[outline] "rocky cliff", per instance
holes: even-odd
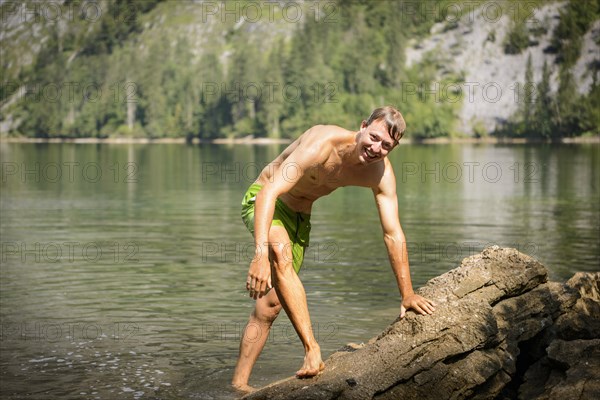
[[[448,100],[459,99],[462,105],[459,112],[458,131],[472,133],[475,127],[479,126],[490,132],[497,128],[517,111],[523,100],[518,94],[519,85],[523,85],[526,72],[527,59],[531,57],[533,73],[533,82],[541,82],[544,62],[551,66],[551,90],[556,93],[558,86],[558,69],[555,65],[558,54],[550,52],[554,30],[558,25],[567,3],[567,1],[542,3],[534,9],[532,2],[487,2],[476,8],[460,7],[456,22],[450,18],[433,26],[429,36],[423,40],[414,40],[406,52],[408,66],[422,62],[426,57],[437,59],[440,75],[450,72],[465,77],[457,95],[448,93],[451,88],[438,88],[440,98],[447,94]],[[600,62],[600,20],[596,20],[592,27],[584,36],[578,59],[572,70],[574,75],[577,93],[588,93],[593,80],[594,64]],[[529,32],[539,32],[535,37],[530,33],[529,46],[518,54],[510,54],[505,51],[505,41],[511,30],[514,19],[519,16],[524,19]]]
[[[577,274],[565,284],[547,281],[547,269],[536,260],[513,249],[494,246],[486,249],[481,253],[464,259],[459,267],[429,281],[419,292],[439,304],[434,316],[422,316],[409,313],[406,318],[396,321],[377,337],[362,345],[347,345],[326,360],[326,369],[317,377],[303,380],[292,378],[278,382],[246,396],[246,400],[263,399],[489,399],[497,398],[550,399],[600,399],[600,274]]]

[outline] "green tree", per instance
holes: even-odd
[[[506,54],[520,54],[523,50],[529,46],[529,33],[525,21],[514,21],[511,23],[511,27],[505,39],[504,44],[504,50]]]
[[[384,79],[381,81],[384,87],[396,89],[400,88],[402,80],[405,75],[403,71],[406,60],[405,59],[405,49],[404,44],[407,40],[402,31],[392,24],[387,27],[386,40],[388,46],[385,67]]]
[[[552,109],[553,105],[553,100],[551,95],[550,82],[550,70],[546,62],[543,64],[542,78],[537,87],[537,95],[534,120],[534,130],[530,132],[530,136],[540,136],[546,138],[551,138],[553,134],[553,128],[552,117],[553,113]]]
[[[348,37],[348,42],[345,47],[344,58],[346,61],[343,68],[344,80],[344,89],[350,93],[354,94],[363,93],[373,93],[376,87],[374,76],[374,72],[377,67],[377,60],[374,54],[374,49],[378,44],[381,49],[381,41],[377,42],[370,33],[370,31],[364,20],[364,16],[361,13],[352,27],[347,33]]]
[[[597,111],[600,110],[600,85],[598,81],[598,70],[595,70],[593,76],[593,81],[589,93],[585,96],[581,96],[580,101],[580,105],[582,112],[581,128],[585,133],[600,134],[600,112]]]
[[[231,114],[234,123],[232,129],[226,128],[227,136],[236,136],[253,135],[259,133],[257,117],[257,101],[261,94],[263,80],[259,78],[259,72],[261,67],[258,47],[253,43],[242,42],[241,40],[236,42],[234,54],[229,67],[227,85],[225,90],[231,104]]]
[[[34,65],[34,77],[25,84],[26,94],[22,100],[23,107],[20,114],[24,121],[20,128],[21,132],[29,136],[42,137],[56,137],[63,136],[63,110],[65,99],[62,95],[65,79],[65,69],[66,61],[60,48],[60,39],[57,24],[50,29],[49,36]]]
[[[223,93],[221,88],[224,81],[224,75],[223,68],[217,56],[214,52],[209,50],[202,54],[199,64],[197,74],[200,80],[200,94],[198,114],[200,118],[199,125],[199,138],[206,139],[218,137],[221,127],[232,124],[231,113],[231,105],[227,98]]]
[[[284,62],[284,44],[281,39],[274,47],[269,54],[263,76],[268,78],[261,96],[262,109],[260,114],[261,124],[266,130],[268,136],[274,138],[279,138],[281,134],[280,122],[284,108],[284,104],[283,92],[285,85],[283,74]]]
[[[592,22],[597,20],[600,15],[600,0],[571,0],[564,8],[560,10],[560,21],[554,32],[552,42],[554,49],[557,54],[557,61],[564,64],[568,67],[572,66],[579,58],[583,36],[591,26]]]
[[[555,123],[553,138],[574,136],[575,132],[579,132],[580,109],[578,106],[580,96],[577,92],[573,76],[569,68],[564,66],[560,68],[559,77],[560,83],[557,91],[556,100],[554,103],[555,109],[554,119]]]
[[[531,52],[528,56],[527,60],[525,76],[525,80],[523,88],[523,119],[527,130],[529,128],[532,121],[533,113],[533,104],[535,100],[535,84],[533,78],[533,70],[532,65]]]

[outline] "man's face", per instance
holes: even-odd
[[[358,142],[359,158],[362,163],[368,164],[382,160],[397,144],[388,133],[387,127],[384,121],[382,119],[372,122],[370,126],[366,126],[366,121],[363,121],[361,125],[360,134]]]

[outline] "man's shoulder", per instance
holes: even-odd
[[[312,127],[307,133],[316,133],[324,135],[332,136],[339,135],[347,135],[353,133],[347,129],[341,127],[336,125],[330,125],[320,124]]]
[[[327,161],[336,148],[342,141],[347,140],[352,136],[350,131],[335,125],[315,125],[303,133],[290,148],[290,154],[295,153],[302,154],[302,158],[309,160],[314,163],[323,163]]]
[[[341,140],[347,139],[354,133],[337,125],[315,125],[305,132],[302,136],[302,140],[312,144],[321,145],[334,144]]]

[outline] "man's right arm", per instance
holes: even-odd
[[[270,265],[268,257],[269,251],[269,233],[273,218],[277,198],[282,194],[291,190],[302,177],[307,169],[319,161],[321,150],[311,138],[305,138],[273,173],[270,181],[265,184],[256,197],[254,218],[255,256],[250,265],[248,274],[246,287],[250,292],[250,296],[254,298],[262,297],[272,286]]]
[[[269,259],[269,233],[273,218],[276,200],[279,195],[278,186],[272,187],[271,183],[266,183],[256,197],[255,205],[254,222],[255,254],[249,268],[247,280],[247,288],[250,292],[250,296],[255,299],[267,293],[267,289],[272,289],[271,275]]]

